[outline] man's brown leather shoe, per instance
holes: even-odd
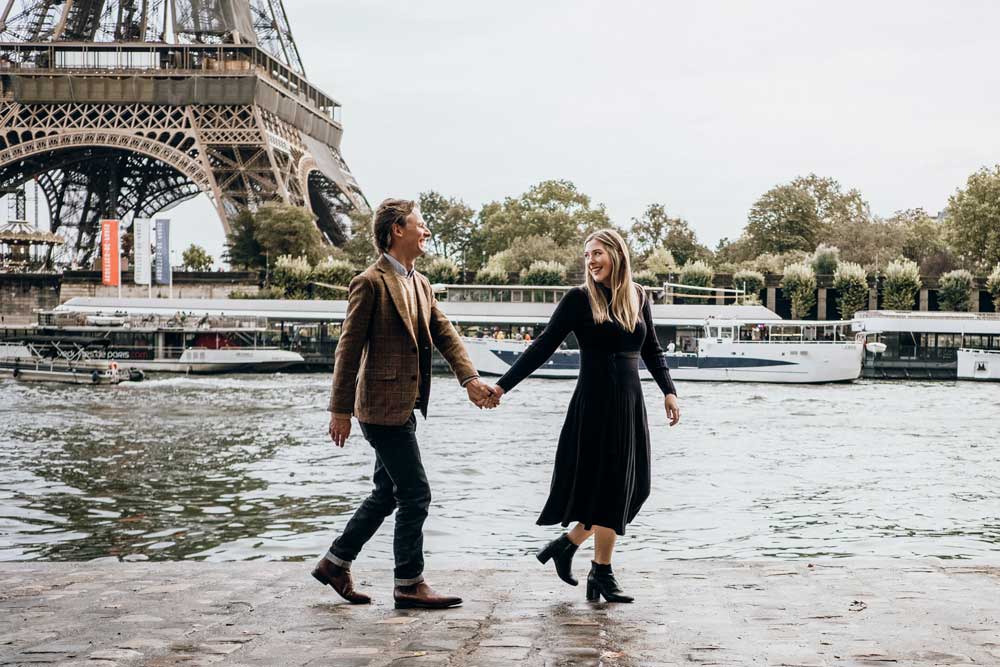
[[[312,572],[312,576],[325,585],[331,586],[339,595],[352,604],[368,604],[372,601],[369,596],[355,590],[350,570],[341,567],[323,557]]]
[[[416,584],[407,586],[395,586],[394,591],[395,609],[416,608],[441,609],[462,605],[462,598],[455,596],[447,596],[436,594],[425,581]]]

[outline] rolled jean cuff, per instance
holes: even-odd
[[[397,586],[410,586],[415,585],[424,581],[423,575],[421,574],[414,578],[404,579],[399,578],[395,578],[394,585]]]
[[[352,561],[345,560],[338,557],[331,551],[329,551],[325,554],[325,558],[334,564],[346,570],[350,570]]]

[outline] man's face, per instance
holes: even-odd
[[[426,242],[431,237],[431,233],[423,219],[419,209],[415,208],[405,219],[405,227],[394,226],[394,239],[391,248],[414,257],[422,256],[426,251]]]

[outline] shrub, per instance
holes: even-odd
[[[271,274],[271,281],[274,286],[282,290],[288,299],[302,299],[307,298],[312,269],[306,256],[293,257],[289,255],[280,255],[277,260]]]
[[[682,285],[700,287],[711,287],[714,276],[714,271],[710,265],[701,260],[689,260],[680,270],[680,276],[679,281]],[[710,299],[710,292],[704,292],[705,297],[692,296],[683,298],[682,302],[687,303],[708,303]],[[682,287],[679,291],[688,291],[693,294],[696,293],[703,293],[699,290],[686,290]]]
[[[671,251],[662,247],[660,247],[653,250],[645,260],[645,268],[657,275],[666,275],[678,272],[678,267]]]
[[[922,285],[917,264],[910,260],[901,258],[890,263],[884,271],[883,302],[885,308],[891,310],[912,310],[918,292]]]
[[[655,273],[647,269],[635,272],[634,272],[632,277],[635,282],[641,285],[651,287],[659,287],[660,283]]]
[[[326,257],[313,268],[312,275],[312,281],[319,282],[336,286],[347,287],[357,272],[351,262],[333,257]],[[335,299],[342,300],[346,298],[347,293],[346,289],[340,290],[317,285],[313,285],[313,293],[315,298],[324,299]]]
[[[809,255],[803,251],[799,250],[791,250],[780,254],[768,253],[764,253],[756,257],[752,262],[753,268],[763,273],[781,274],[784,267],[789,265],[809,260]]]
[[[440,283],[447,284],[453,284],[457,283],[460,274],[460,270],[457,264],[450,259],[442,257],[436,257],[421,271],[432,284]]]
[[[563,285],[566,279],[564,266],[557,262],[540,260],[535,262],[526,270],[522,271],[521,276],[522,283],[526,285]]]
[[[816,302],[816,293],[817,285],[816,276],[811,265],[805,261],[784,267],[781,286],[784,293],[792,302],[792,319],[802,319],[807,316]]]
[[[502,269],[488,264],[477,272],[475,278],[476,283],[482,285],[505,285],[509,283],[509,273]]]
[[[280,288],[273,286],[260,288],[257,292],[252,293],[239,290],[235,290],[229,293],[229,298],[234,299],[281,299],[285,297],[284,291]]]
[[[948,311],[966,311],[970,310],[974,284],[974,277],[968,270],[960,269],[948,272],[940,277],[938,285],[938,302],[941,310]]]
[[[743,269],[735,272],[732,277],[732,285],[734,289],[744,289],[746,292],[745,298],[748,303],[760,303],[760,292],[765,288],[765,277],[761,272],[754,270]]]
[[[839,263],[839,255],[840,251],[837,247],[825,244],[820,244],[816,249],[812,258],[812,267],[817,275],[831,275],[835,273]]]
[[[865,309],[869,296],[869,286],[867,280],[867,275],[863,267],[859,264],[851,262],[843,262],[838,265],[833,277],[833,286],[838,292],[837,306],[840,318],[844,320],[852,319],[855,313]]]
[[[1000,264],[999,262],[987,279],[986,286],[991,295],[993,302],[995,311],[1000,312]]]

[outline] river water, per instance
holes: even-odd
[[[208,377],[157,376],[144,382],[113,387],[44,386],[0,381],[0,560],[152,559],[301,560],[321,555],[369,489],[373,455],[357,426],[343,451],[333,447],[327,436],[328,374]],[[1000,553],[1000,384],[861,381],[850,385],[804,386],[681,382],[682,424],[668,429],[654,383],[644,383],[653,445],[653,491],[618,548],[626,562],[703,558],[816,558],[848,556],[982,558]],[[475,409],[452,378],[436,376],[430,419],[418,421],[418,435],[434,495],[425,541],[429,562],[457,565],[524,557],[559,531],[533,523],[546,497],[556,441],[573,381],[528,379],[491,412]],[[362,555],[385,565],[391,560],[391,518]]]

